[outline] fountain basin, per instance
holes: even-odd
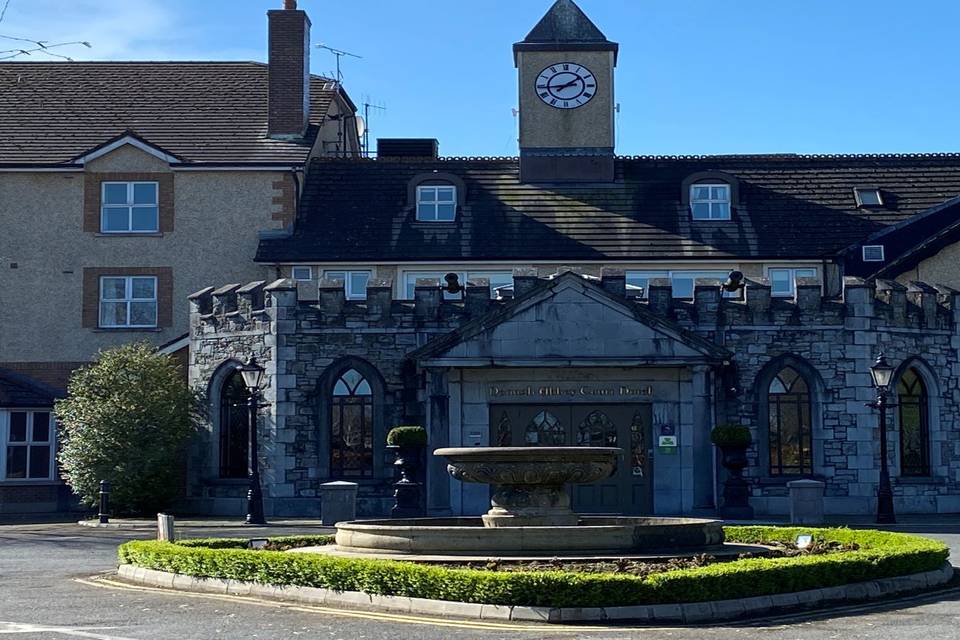
[[[524,527],[577,526],[579,516],[571,510],[567,484],[592,482],[611,476],[623,449],[602,447],[473,447],[436,449],[433,454],[447,459],[449,473],[459,481],[492,485],[491,508],[482,518],[485,526],[490,528],[509,527]]]
[[[719,520],[673,517],[654,517],[580,516],[575,526],[558,526],[488,527],[480,518],[428,518],[355,521],[337,523],[336,550],[349,553],[445,556],[558,556],[658,554],[662,552],[704,548],[724,544],[724,535]]]

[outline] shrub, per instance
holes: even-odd
[[[723,424],[717,426],[712,429],[710,436],[713,443],[718,446],[749,446],[752,441],[751,431],[746,426],[735,424]]]
[[[593,607],[704,601],[748,597],[824,587],[938,569],[947,558],[948,549],[937,541],[890,532],[762,527],[727,527],[726,540],[745,543],[790,542],[800,533],[813,533],[818,540],[858,544],[860,549],[832,554],[781,558],[752,558],[660,573],[643,577],[621,574],[550,571],[504,572],[445,568],[391,560],[357,559],[309,554],[207,548],[149,541],[130,541],[119,548],[120,563],[196,576],[251,581],[268,584],[318,587],[336,590],[489,604],[558,607]]]
[[[177,363],[170,357],[158,354],[148,343],[135,343],[100,352],[97,363],[74,372],[68,384],[68,397],[56,402],[55,413],[60,424],[61,444],[59,459],[65,480],[87,505],[96,506],[99,495],[99,481],[103,479],[112,483],[111,508],[118,513],[150,513],[167,507],[178,495],[182,450],[199,424],[199,397],[188,388]]]
[[[267,538],[267,544],[266,549],[280,551],[311,546],[321,546],[334,543],[334,536],[330,534],[317,534],[312,535],[280,536]],[[244,538],[202,538],[198,539],[188,539],[178,541],[174,544],[185,547],[215,549],[248,549],[250,545],[250,539]]]
[[[393,446],[413,446],[422,447],[427,445],[427,434],[425,429],[420,426],[397,426],[390,430],[387,435],[387,444]]]

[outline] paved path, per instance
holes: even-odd
[[[960,640],[960,589],[933,597],[921,597],[906,605],[852,609],[811,620],[809,616],[712,627],[682,628],[570,628],[465,622],[358,612],[344,612],[315,607],[285,605],[224,596],[205,596],[129,587],[108,580],[90,580],[90,576],[111,571],[115,565],[115,547],[125,539],[150,537],[149,531],[94,529],[68,524],[0,526],[0,640],[79,638],[107,640],[190,639],[216,638],[277,640],[298,638],[450,640],[464,638],[639,638],[659,640],[821,640],[833,639]],[[930,524],[908,527],[945,541],[954,549],[954,563],[960,558],[960,526],[953,523],[944,525]],[[250,535],[252,529],[219,527],[216,536]],[[185,535],[211,535],[210,527],[184,531]],[[270,536],[296,532],[294,528],[271,528]]]

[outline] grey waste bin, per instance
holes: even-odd
[[[354,520],[356,516],[356,506],[358,487],[357,483],[342,481],[335,481],[320,485],[321,513],[321,523],[326,526],[331,526],[338,522]]]
[[[811,525],[823,524],[824,520],[824,503],[823,498],[825,483],[820,481],[812,480],[797,480],[786,483],[790,494],[790,520],[792,524]]]

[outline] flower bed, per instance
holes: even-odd
[[[241,539],[189,541],[174,543],[139,541],[127,542],[119,548],[120,563],[198,577],[220,578],[277,585],[292,585],[429,599],[516,606],[563,607],[601,607],[707,601],[778,594],[898,576],[939,569],[949,554],[946,546],[936,541],[904,534],[875,531],[765,527],[725,527],[726,541],[757,544],[793,542],[799,534],[813,534],[815,542],[857,546],[855,550],[824,554],[774,558],[752,558],[639,576],[626,574],[549,571],[490,571],[429,566],[399,561],[347,558],[243,549],[248,541]],[[313,544],[328,539],[290,537],[272,540],[275,546]]]

